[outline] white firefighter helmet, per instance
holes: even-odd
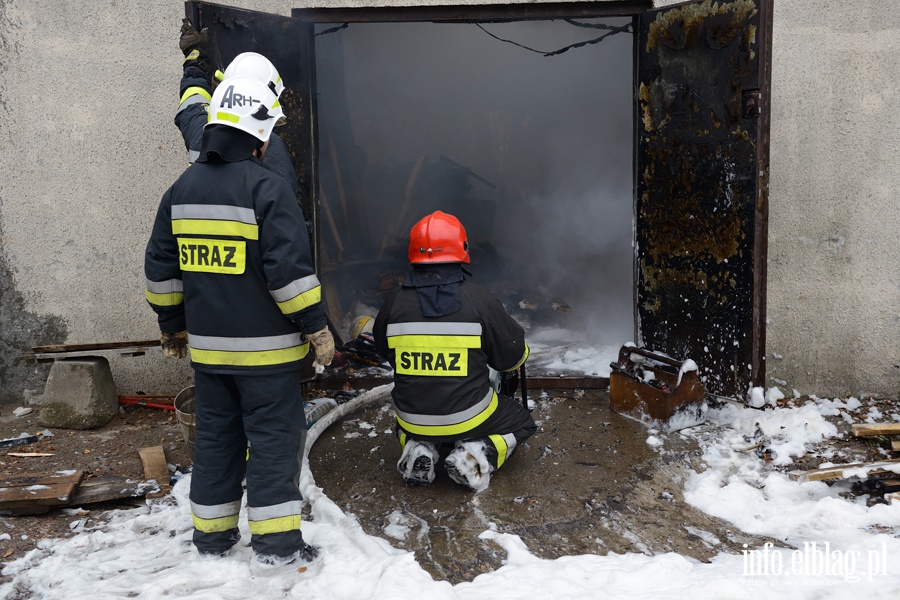
[[[268,140],[275,125],[284,122],[283,111],[274,92],[258,80],[247,77],[233,77],[224,79],[216,88],[209,105],[208,125],[218,124],[236,128],[252,135],[263,142]]]
[[[264,84],[279,98],[285,86],[276,68],[267,58],[260,54],[253,52],[244,52],[235,57],[225,69],[223,80],[232,77],[250,77]]]
[[[357,339],[361,333],[372,333],[374,322],[374,318],[370,315],[362,315],[354,321],[350,329],[350,339]]]

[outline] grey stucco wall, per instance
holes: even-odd
[[[172,121],[180,72],[177,38],[183,8],[180,3],[27,0],[2,2],[3,71],[0,92],[4,121],[0,170],[0,226],[2,230],[2,257],[8,266],[4,284],[24,298],[23,314],[34,315],[30,320],[8,319],[3,322],[3,340],[14,339],[17,347],[4,346],[4,363],[11,364],[2,388],[4,402],[22,402],[19,387],[41,393],[44,381],[33,378],[22,387],[15,380],[27,366],[12,359],[34,345],[49,343],[82,343],[155,338],[158,334],[154,317],[143,299],[143,249],[160,195],[186,165],[186,153]],[[112,366],[120,391],[177,392],[190,378],[188,365],[165,362],[159,353],[146,357],[112,358]],[[32,324],[61,321],[66,335],[60,340],[59,331]]]
[[[878,395],[897,399],[900,391],[900,203],[900,17],[896,4],[874,0],[853,2],[805,0],[775,1],[774,23],[768,293],[767,361],[770,386],[777,379],[787,391],[825,395]]]
[[[186,154],[173,122],[181,60],[176,41],[184,4],[180,2],[105,0],[0,0],[0,108],[3,112],[0,163],[0,402],[20,403],[25,390],[42,391],[45,369],[13,359],[34,344],[77,343],[154,338],[157,334],[155,318],[143,299],[142,253],[160,195],[186,165]],[[768,371],[785,389],[825,396],[851,394],[896,397],[900,386],[900,246],[897,242],[898,205],[892,194],[900,187],[897,159],[900,104],[900,15],[880,0],[855,1],[776,0],[775,18],[768,298]],[[174,393],[191,381],[187,362],[166,361],[157,353],[142,357],[112,358],[112,368],[120,392]],[[258,0],[220,3],[284,14],[294,7],[332,4]],[[401,4],[359,1],[358,6]]]

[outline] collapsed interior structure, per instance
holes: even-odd
[[[771,0],[704,1],[653,11],[651,1],[352,9],[295,9],[289,18],[198,2],[186,2],[188,17],[211,32],[221,65],[246,49],[264,53],[276,64],[288,87],[282,99],[290,122],[280,131],[293,155],[302,194],[299,200],[312,226],[317,263],[332,323],[344,337],[359,316],[376,312],[385,293],[404,278],[408,233],[415,221],[436,209],[457,215],[468,230],[474,278],[491,289],[529,332],[529,340],[558,358],[576,344],[598,349],[633,342],[678,357],[693,357],[709,392],[736,398],[764,380],[765,251],[768,162],[768,88]],[[586,375],[602,374],[607,365],[598,365]]]

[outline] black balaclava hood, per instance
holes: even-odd
[[[264,143],[252,135],[236,128],[224,125],[215,124],[204,127],[199,158],[195,161],[200,163],[216,161],[235,162],[247,159],[252,155],[254,150],[259,149]]]
[[[431,264],[413,264],[409,275],[401,286],[416,289],[422,312],[424,317],[441,317],[453,314],[461,309],[462,305],[460,286],[466,272],[461,263]]]

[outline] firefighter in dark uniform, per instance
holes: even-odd
[[[254,52],[244,52],[234,58],[224,72],[216,71],[209,56],[207,34],[205,30],[201,33],[196,31],[185,17],[181,30],[179,45],[184,55],[182,67],[183,74],[179,88],[180,99],[174,122],[181,132],[188,154],[189,162],[193,163],[199,155],[204,127],[208,120],[208,106],[215,85],[220,80],[216,77],[229,77],[244,76],[256,79],[267,85],[280,98],[285,86],[276,68],[265,56]],[[282,139],[274,132],[270,137],[265,159],[265,163],[272,171],[281,176],[290,184],[295,198],[300,194],[295,170],[288,150]]]
[[[276,94],[254,78],[225,78],[211,98],[209,119],[198,158],[163,195],[145,254],[146,297],[158,316],[164,356],[182,357],[189,351],[195,374],[195,444],[190,496],[194,527],[193,543],[201,554],[223,555],[240,539],[238,525],[243,493],[242,482],[246,476],[247,512],[255,565],[264,567],[314,559],[319,550],[305,543],[300,528],[302,498],[298,486],[306,428],[300,382],[300,368],[331,363],[335,345],[326,324],[320,284],[314,272],[309,241],[303,216],[289,185],[262,162],[273,127],[283,116]]]
[[[397,432],[403,450],[397,468],[408,484],[429,484],[435,479],[435,464],[446,450],[443,464],[452,480],[477,492],[488,488],[491,474],[502,466],[517,446],[538,429],[529,412],[522,405],[496,390],[491,381],[491,372],[514,372],[529,357],[523,329],[504,309],[499,301],[485,288],[466,279],[463,263],[470,263],[465,230],[456,217],[438,211],[425,217],[411,229],[408,255],[411,269],[403,284],[386,299],[375,320],[373,333],[377,350],[395,369],[392,401],[398,423]]]

